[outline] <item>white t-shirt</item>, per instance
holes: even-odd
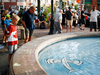
[[[93,11],[93,9],[90,14],[91,14],[90,18],[90,22],[97,22],[97,17],[99,13],[100,15],[100,12],[97,10]]]
[[[61,24],[62,22],[62,14],[60,13],[56,13],[54,17],[55,21],[55,22],[59,22],[59,19]]]
[[[17,15],[19,11],[17,10],[16,10],[13,12]]]

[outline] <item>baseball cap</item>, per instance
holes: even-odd
[[[8,15],[7,13],[6,17],[10,17],[9,13]]]

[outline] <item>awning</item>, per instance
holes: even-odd
[[[85,4],[91,4],[91,0],[85,0]]]
[[[97,4],[100,4],[100,0],[97,0]]]

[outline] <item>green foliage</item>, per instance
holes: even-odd
[[[66,4],[67,3],[62,1],[62,9],[64,9]]]
[[[76,11],[78,8],[78,4],[76,5],[74,5]]]
[[[51,13],[51,6],[48,7],[48,9],[47,7],[43,13],[45,20],[46,21],[48,21],[48,16],[49,18],[48,14]]]
[[[20,16],[18,17],[23,17],[22,13],[23,11],[21,8],[18,14]]]
[[[18,14],[20,18],[20,20],[17,25],[22,25],[22,22],[21,21],[23,17],[23,13],[22,15],[23,10],[21,8]]]

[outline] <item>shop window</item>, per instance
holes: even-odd
[[[17,2],[25,2],[25,0],[17,0]]]
[[[98,9],[100,12],[100,4],[98,4]]]
[[[87,9],[88,13],[91,9],[91,4],[85,4],[85,6],[83,6]]]
[[[11,2],[16,2],[16,0],[11,0]]]

